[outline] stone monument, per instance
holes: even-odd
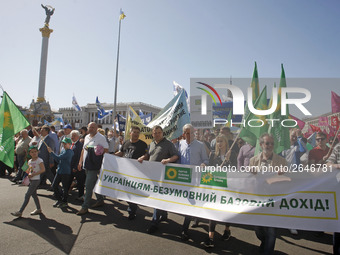
[[[45,20],[44,27],[39,29],[42,34],[42,45],[40,67],[39,84],[38,93],[38,97],[36,101],[32,100],[29,111],[29,120],[35,125],[39,122],[43,122],[44,120],[51,121],[53,116],[50,105],[45,99],[46,72],[47,64],[48,46],[50,34],[54,31],[49,28],[49,22],[51,17],[54,13],[55,8],[48,5],[45,6],[41,4],[42,8],[45,10],[46,16]]]

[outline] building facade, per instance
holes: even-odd
[[[82,108],[81,106],[82,111],[76,111],[73,107],[65,108],[60,108],[58,112],[63,114],[63,119],[65,123],[69,123],[75,128],[80,128],[83,126],[87,126],[87,124],[91,122],[95,122],[102,125],[104,129],[111,129],[113,125],[114,119],[112,115],[110,115],[105,118],[101,120],[98,120],[98,113],[96,104],[88,104]],[[128,103],[118,103],[116,106],[116,113],[126,117],[130,105],[137,113],[141,110],[145,115],[151,113],[152,113],[152,118],[160,112],[162,108],[141,102],[132,102]],[[113,104],[104,103],[100,103],[107,112],[113,109]]]
[[[322,117],[327,117],[329,125],[331,125],[331,119],[333,116],[337,116],[340,121],[340,112],[334,113],[330,112],[316,117],[304,119],[303,120],[305,123],[305,125],[303,129],[302,128],[302,133],[305,133],[309,131],[310,127],[310,125],[313,125],[321,128],[321,130],[325,131],[328,133],[330,132],[329,127],[330,126],[320,126],[319,123],[319,118]]]

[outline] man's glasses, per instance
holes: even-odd
[[[327,138],[316,138],[316,141],[323,141]]]
[[[264,142],[266,143],[262,143],[268,146],[271,145],[273,146],[275,144],[272,142]]]

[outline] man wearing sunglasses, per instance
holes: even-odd
[[[256,174],[257,172],[261,173],[264,168],[270,166],[274,167],[279,166],[287,166],[286,160],[282,157],[274,153],[274,139],[272,135],[265,133],[260,136],[259,141],[262,152],[255,156],[250,159],[249,167],[256,167],[256,171],[253,173]],[[273,254],[274,252],[276,237],[276,227],[270,227],[256,226],[255,230],[256,235],[260,241],[261,239],[260,252],[262,254]],[[277,174],[283,174],[282,172]]]
[[[309,165],[314,164],[324,164],[325,162],[323,158],[327,155],[329,151],[329,147],[326,145],[327,141],[327,136],[326,134],[322,132],[318,132],[316,135],[316,147],[313,148],[309,153]]]

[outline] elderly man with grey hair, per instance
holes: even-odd
[[[22,166],[24,165],[26,158],[28,149],[32,138],[28,136],[28,131],[27,129],[23,129],[20,133],[20,139],[19,139],[15,148],[15,153],[17,158],[18,164],[18,171],[16,177],[11,181],[16,182],[21,181],[23,174]]]
[[[97,181],[99,172],[102,162],[103,154],[99,155],[95,154],[94,149],[96,147],[102,147],[105,154],[108,152],[108,144],[106,139],[103,135],[98,132],[98,125],[94,122],[89,122],[88,127],[89,132],[86,136],[84,142],[78,165],[78,170],[85,169],[86,175],[86,179],[85,184],[86,190],[82,207],[76,214],[79,215],[83,215],[87,213],[90,206],[93,190]],[[100,207],[105,205],[104,200],[104,196],[100,194],[95,193],[97,201],[92,207],[93,208]]]
[[[186,124],[183,128],[183,132],[184,140],[180,141],[178,150],[179,152],[179,163],[188,165],[203,166],[208,165],[209,160],[206,149],[204,144],[196,139],[194,135],[194,127],[190,124]],[[192,217],[190,216],[186,216],[184,221],[181,236],[181,240],[185,241],[189,239],[188,232],[189,225]]]
[[[282,157],[274,153],[274,140],[273,136],[267,133],[265,133],[260,136],[259,141],[262,152],[255,156],[250,159],[249,167],[254,167],[258,170],[252,173],[256,174],[263,171],[264,167],[268,168],[270,166],[274,167],[277,166],[287,166],[287,161]],[[274,227],[255,226],[255,231],[256,235],[261,242],[260,249],[260,254],[267,254],[269,255],[274,253],[275,244],[276,238],[276,228]],[[279,172],[278,174],[284,174]]]

